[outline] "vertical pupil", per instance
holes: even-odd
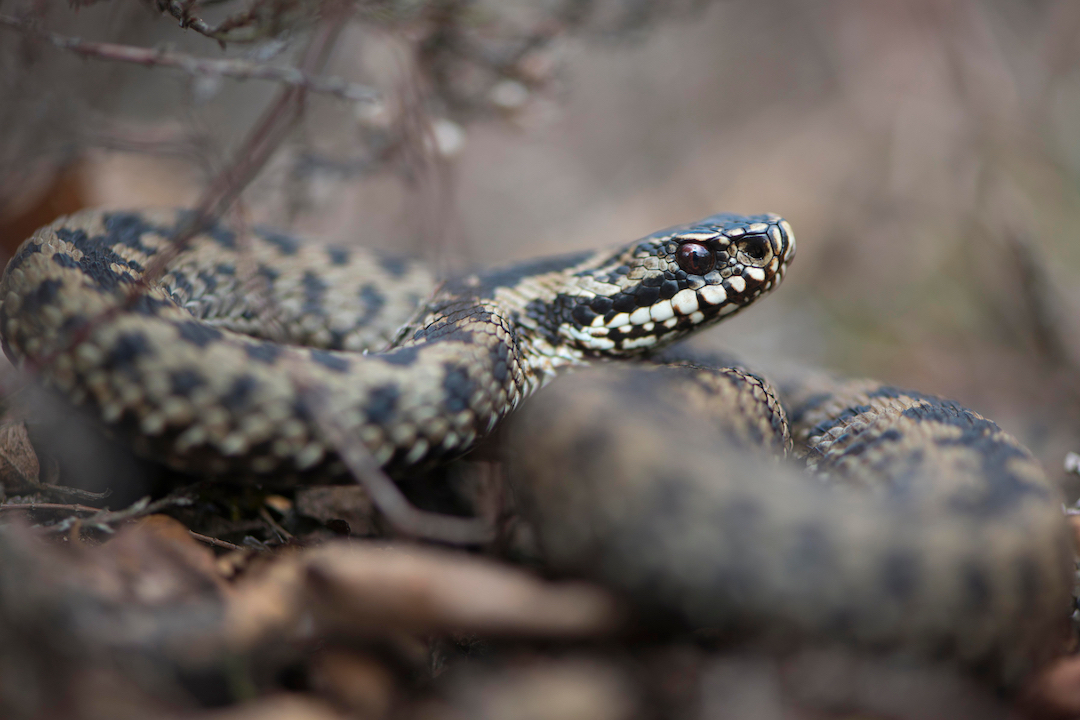
[[[714,254],[704,245],[692,242],[681,245],[677,252],[677,260],[680,267],[687,273],[701,275],[708,273],[714,267]]]

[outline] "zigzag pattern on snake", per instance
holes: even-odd
[[[315,470],[344,474],[305,403],[301,387],[319,387],[345,432],[364,441],[376,461],[393,469],[463,452],[528,394],[550,379],[558,368],[601,358],[639,355],[734,313],[776,286],[795,251],[788,223],[774,215],[747,217],[725,214],[657,233],[611,251],[590,251],[474,275],[439,286],[422,266],[351,249],[305,245],[286,235],[258,228],[246,238],[218,225],[196,238],[131,310],[92,328],[89,337],[68,349],[73,334],[120,302],[117,294],[134,284],[184,216],[174,211],[90,212],[59,220],[27,241],[9,263],[0,286],[0,331],[7,354],[19,361],[57,355],[40,374],[79,404],[89,404],[148,455],[190,471],[278,473]],[[260,293],[250,291],[254,274],[282,332],[276,335],[260,313]]]
[[[638,359],[742,309],[776,286],[795,252],[791,228],[779,217],[720,215],[651,235],[618,248],[533,261],[438,284],[424,266],[349,248],[312,246],[263,228],[241,235],[218,225],[194,239],[150,290],[124,311],[110,315],[184,218],[178,211],[86,212],[56,221],[22,245],[0,280],[0,334],[6,354],[78,403],[90,407],[141,452],[183,470],[202,473],[321,477],[346,473],[313,413],[307,389],[318,388],[334,417],[388,470],[397,471],[461,454],[560,370],[618,358]],[[601,551],[592,573],[707,625],[768,623],[872,646],[917,648],[922,655],[954,656],[1011,683],[1051,654],[1067,615],[1071,557],[1055,489],[1026,450],[986,419],[946,401],[868,383],[842,384],[810,376],[782,383],[798,451],[831,486],[824,490],[786,468],[721,454],[718,446],[751,444],[783,456],[790,445],[786,410],[766,381],[746,370],[697,370],[696,379],[658,388],[651,381],[582,376],[576,387],[526,410],[516,428],[517,478],[556,565],[583,572]]]

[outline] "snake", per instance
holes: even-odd
[[[458,457],[505,425],[512,486],[554,569],[602,579],[647,607],[662,607],[695,626],[745,630],[753,626],[962,661],[1006,684],[1026,675],[1059,647],[1069,613],[1072,558],[1058,492],[1026,449],[984,417],[952,402],[867,381],[841,382],[810,374],[773,384],[747,368],[663,356],[672,344],[746,308],[780,284],[796,251],[793,229],[779,215],[718,214],[613,247],[531,260],[439,281],[425,263],[374,250],[308,243],[279,230],[212,223],[176,252],[171,238],[191,220],[190,210],[98,210],[62,217],[21,244],[0,278],[0,342],[13,363],[94,415],[138,452],[184,472],[227,478],[251,476],[305,482],[349,476],[339,454],[340,432],[360,443],[385,471],[397,477]],[[149,271],[168,252],[176,253],[158,273]]]

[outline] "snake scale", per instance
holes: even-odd
[[[401,473],[461,454],[563,369],[654,356],[666,346],[747,306],[780,283],[796,247],[790,228],[778,215],[716,215],[614,248],[531,261],[438,284],[424,265],[351,248],[312,245],[259,226],[241,234],[216,224],[189,243],[143,294],[124,300],[186,217],[175,210],[95,211],[61,218],[26,241],[11,259],[0,282],[0,335],[7,356],[77,403],[90,408],[139,452],[189,472],[299,478],[346,474],[311,404],[316,401],[389,472]],[[869,382],[840,382],[815,375],[782,380],[780,393],[749,370],[680,363],[670,367],[578,370],[526,403],[507,432],[511,481],[553,567],[591,575],[699,625],[827,637],[930,657],[954,657],[1009,684],[1054,653],[1067,625],[1072,559],[1058,494],[1026,449],[983,417],[950,402]],[[782,461],[792,443],[810,473]]]

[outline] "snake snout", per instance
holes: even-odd
[[[779,272],[782,274],[786,268],[794,258],[796,254],[796,240],[790,225],[786,220],[777,216],[771,216],[775,218],[775,223],[769,231],[774,251],[780,260]]]

